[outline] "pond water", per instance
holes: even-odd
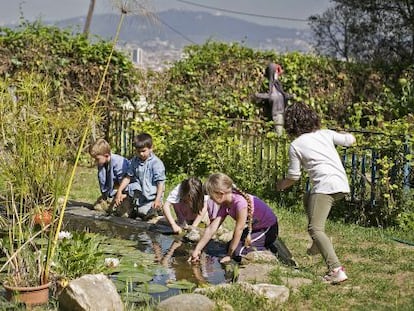
[[[207,246],[203,254],[199,264],[191,264],[187,262],[190,252],[196,246],[192,243],[185,241],[174,235],[157,232],[148,229],[148,226],[131,226],[112,222],[105,220],[94,219],[66,213],[65,215],[64,228],[61,230],[74,231],[87,231],[95,233],[99,233],[112,238],[132,241],[136,241],[136,248],[142,252],[154,254],[156,262],[163,267],[154,277],[149,283],[154,283],[164,285],[172,281],[178,281],[185,280],[198,285],[209,284],[217,284],[227,282],[225,271],[219,261],[222,256],[226,253],[225,245],[220,243],[210,242]],[[180,290],[172,288],[165,292],[159,293],[151,294],[155,299],[162,300],[173,295],[178,294]]]

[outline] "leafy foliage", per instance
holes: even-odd
[[[17,29],[0,28],[0,75],[13,78],[24,72],[34,72],[53,81],[51,85],[53,92],[53,103],[55,107],[75,107],[81,103],[73,99],[82,95],[85,102],[92,102],[97,92],[103,71],[111,51],[111,43],[103,40],[97,40],[91,45],[86,36],[81,34],[74,34],[69,30],[62,30],[56,27],[43,25],[39,22],[33,23],[23,23]],[[100,106],[115,106],[125,100],[126,96],[133,99],[137,92],[135,87],[138,77],[138,72],[134,70],[132,63],[125,55],[119,52],[115,52],[110,61],[108,77],[103,84],[100,101]]]
[[[104,268],[103,248],[101,246],[102,238],[94,234],[83,232],[74,232],[71,238],[63,238],[59,243],[55,257],[53,271],[61,278],[74,279],[83,275],[102,272]]]
[[[342,62],[324,57],[317,57],[295,53],[279,54],[252,50],[235,44],[208,42],[201,46],[188,46],[186,52],[186,57],[164,72],[149,74],[151,88],[148,92],[148,101],[154,104],[132,127],[133,131],[146,131],[153,135],[157,154],[163,159],[170,174],[192,174],[203,176],[218,170],[228,173],[241,188],[264,197],[273,197],[293,207],[300,196],[296,191],[302,192],[306,183],[305,177],[293,193],[279,195],[274,192],[274,181],[285,173],[287,165],[287,137],[278,138],[274,135],[271,124],[266,122],[262,103],[255,103],[254,94],[266,90],[267,86],[262,72],[269,61],[280,63],[284,69],[281,81],[286,92],[294,95],[294,100],[303,101],[314,107],[323,117],[324,126],[340,130],[352,130],[357,137],[358,145],[347,152],[358,157],[358,163],[352,164],[349,156],[345,164],[350,173],[364,175],[354,179],[353,184],[358,190],[354,195],[348,209],[344,209],[348,220],[366,224],[392,224],[403,207],[398,205],[403,196],[402,180],[408,178],[402,167],[412,164],[410,148],[412,144],[412,115],[414,106],[413,87],[413,68],[408,68],[401,73],[398,68],[388,68],[386,73],[368,65]],[[374,181],[371,188],[363,188],[360,180],[367,181],[361,162],[364,156],[367,168],[375,164],[375,173],[368,177]],[[363,205],[370,200],[375,197],[376,207]],[[376,153],[375,160],[371,156],[372,151]],[[357,210],[353,204],[363,207]]]

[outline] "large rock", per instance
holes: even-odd
[[[66,311],[123,311],[124,307],[120,297],[112,281],[106,276],[102,274],[90,275],[90,274],[71,281],[58,297],[59,303],[59,310]]]
[[[240,268],[239,272],[238,281],[240,282],[263,283],[265,283],[269,282],[269,275],[272,270],[276,267],[272,264],[267,263],[267,264],[252,263],[252,264],[247,265]]]
[[[276,304],[280,304],[285,302],[288,300],[290,292],[288,288],[282,285],[267,284],[263,283],[257,284],[253,284],[245,282],[240,282],[232,284],[222,284],[205,288],[197,288],[194,292],[202,294],[214,293],[221,290],[231,288],[235,286],[239,286],[243,291],[247,293],[251,293],[258,296],[263,296],[270,300],[275,302]]]
[[[207,297],[200,294],[183,294],[179,295],[173,296],[159,303],[156,308],[157,311],[211,311],[215,309],[215,303]]]
[[[267,251],[254,251],[250,252],[244,256],[242,257],[241,264],[243,265],[247,265],[253,263],[270,263],[277,264],[278,262],[277,258],[271,251],[265,250]]]
[[[282,285],[266,284],[260,283],[262,284],[256,284],[252,285],[254,290],[256,294],[258,294],[262,295],[271,300],[277,301],[279,303],[283,303],[288,300],[290,292],[288,288]]]

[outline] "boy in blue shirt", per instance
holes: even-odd
[[[123,178],[126,174],[129,168],[130,164],[129,160],[119,155],[111,153],[111,149],[109,143],[104,139],[99,139],[90,146],[89,152],[92,158],[94,159],[98,169],[98,179],[101,195],[94,204],[94,209],[97,210],[105,211],[110,214],[114,209],[115,202],[114,198],[117,192],[117,190]],[[128,217],[131,212],[131,201],[124,192],[123,197],[126,199],[116,208],[115,215],[124,217]],[[127,189],[124,191],[128,191],[128,187]]]
[[[120,205],[123,201],[122,191],[129,185],[128,192],[129,196],[132,200],[137,216],[144,220],[148,220],[158,215],[158,211],[161,211],[166,178],[165,173],[165,168],[163,163],[153,152],[153,144],[151,135],[145,133],[141,133],[134,138],[134,146],[136,150],[136,155],[132,158],[130,167],[120,185],[119,190],[115,198],[116,206]]]

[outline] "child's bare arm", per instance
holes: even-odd
[[[162,207],[162,203],[161,201],[162,195],[164,191],[164,181],[158,181],[157,184],[157,188],[156,197],[153,204],[153,208],[158,209],[159,209]]]
[[[168,201],[167,200],[163,206],[163,213],[166,218],[168,222],[171,226],[174,233],[179,233],[183,230],[182,229],[176,222],[174,218],[171,213],[171,210],[172,204]]]
[[[233,233],[233,237],[229,245],[227,255],[220,260],[221,263],[224,263],[230,261],[234,252],[238,245],[241,239],[242,234],[245,227],[248,212],[247,209],[247,205],[246,208],[244,208],[238,211],[236,215],[236,222],[235,227]]]
[[[115,198],[115,206],[118,207],[124,199],[123,192],[128,185],[129,185],[130,181],[131,178],[129,176],[125,176],[122,180],[117,191]]]
[[[216,232],[223,220],[221,217],[216,217],[210,224],[206,229],[203,235],[192,252],[190,257],[188,261],[193,262],[197,261],[201,258],[200,257],[201,252]]]

